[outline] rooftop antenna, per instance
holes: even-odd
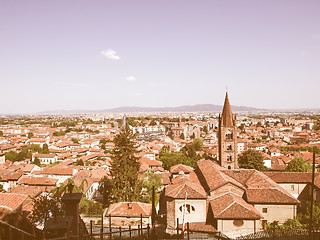
[[[228,92],[228,86],[226,84],[226,92]]]

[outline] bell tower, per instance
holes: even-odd
[[[236,118],[232,113],[230,103],[228,97],[228,92],[226,95],[222,115],[219,115],[219,130],[218,134],[219,154],[218,159],[221,166],[228,169],[238,169],[237,152],[237,141],[236,122]]]

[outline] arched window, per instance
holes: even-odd
[[[183,212],[184,207],[186,207],[186,209],[185,213],[190,214],[190,213],[195,211],[195,209],[192,205],[188,204],[180,206],[179,210],[181,211],[179,212]]]
[[[230,151],[232,150],[232,145],[231,144],[227,146],[227,150]]]
[[[233,156],[229,155],[227,157],[227,162],[232,162],[232,157]]]

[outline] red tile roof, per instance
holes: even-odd
[[[50,192],[53,188],[54,187],[42,186],[32,186],[18,185],[18,186],[12,189],[10,189],[10,193],[15,193],[24,194],[33,197],[37,196],[42,193],[45,192]]]
[[[243,185],[234,179],[230,177],[221,171],[222,168],[210,160],[202,160],[198,162],[198,169],[200,170],[201,178],[200,176],[200,181],[201,181],[206,185],[207,191],[212,191],[228,183],[230,183],[240,188],[245,189]]]
[[[253,203],[263,203],[286,204],[297,204],[300,202],[280,186],[274,181],[263,173],[256,170],[239,169],[237,170],[224,170],[223,172],[226,174],[242,183],[246,188],[246,195],[248,202]]]
[[[262,218],[261,214],[250,204],[249,204],[242,198],[234,194],[230,193],[226,193],[226,194],[221,195],[214,198],[210,200],[210,206],[214,215],[215,219],[258,219]]]
[[[285,192],[278,189],[262,189],[256,188],[258,189],[247,189],[246,194],[246,195],[248,202],[253,203],[264,203],[273,204],[299,204],[299,201],[295,198],[289,194]]]
[[[28,197],[29,196],[24,194],[8,193],[0,193],[0,206],[4,206],[9,208],[13,210],[15,210],[19,208]]]
[[[53,167],[48,167],[40,171],[34,171],[33,174],[37,174],[52,175],[65,175],[72,176],[73,174],[73,168],[71,167]]]
[[[136,217],[140,217],[141,213],[143,217],[147,217],[151,216],[152,206],[152,204],[143,203],[139,202],[121,202],[119,203],[111,204],[108,209],[107,214],[106,212],[107,215],[111,214],[111,216],[117,216]]]
[[[24,176],[19,179],[18,184],[34,186],[56,186],[56,184],[58,180],[53,178],[48,178],[47,176],[41,177]]]
[[[177,199],[177,198],[184,199],[187,194],[187,198],[196,199],[204,199],[207,197],[205,191],[201,185],[193,182],[191,181],[182,181],[184,182],[179,182],[176,184],[166,186],[165,190],[165,194],[167,197],[171,197]]]
[[[193,169],[193,168],[189,166],[181,164],[177,164],[179,165],[175,165],[170,168],[170,172],[173,174],[179,174],[180,172],[189,173],[194,170]]]

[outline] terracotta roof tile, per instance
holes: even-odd
[[[8,193],[0,193],[0,206],[4,206],[9,208],[13,210],[15,210],[20,207],[23,203],[28,197],[29,196],[24,194]]]
[[[165,195],[169,197],[175,198],[185,199],[187,193],[187,198],[198,199],[202,199],[207,197],[206,193],[201,185],[193,182],[191,181],[182,181],[184,182],[179,182],[176,184],[166,186],[165,191]]]
[[[107,215],[111,214],[111,216],[128,216],[126,217],[132,216],[136,216],[136,217],[140,216],[141,213],[143,217],[147,216],[151,216],[152,206],[152,204],[143,203],[139,202],[121,202],[119,203],[111,204],[108,209],[107,214],[106,212]]]
[[[221,171],[222,168],[210,160],[202,160],[198,162],[199,175],[200,174],[201,175],[200,180],[201,181],[207,186],[205,187],[207,191],[211,191],[215,189],[228,183],[231,183],[240,188],[244,189],[244,186],[240,183],[234,179],[230,177]]]
[[[24,176],[19,179],[18,184],[28,185],[33,186],[56,186],[56,184],[58,180],[53,178],[49,178],[46,176],[42,177]]]
[[[210,201],[210,206],[214,215],[215,218],[220,219],[258,219],[262,218],[261,214],[250,204],[249,204],[242,198],[238,196],[231,193],[227,193],[223,195],[221,195],[211,200]]]
[[[193,168],[189,166],[181,164],[176,164],[178,165],[175,165],[170,168],[170,171],[173,175],[173,173],[176,174],[181,173],[179,172],[190,173],[193,169]]]

